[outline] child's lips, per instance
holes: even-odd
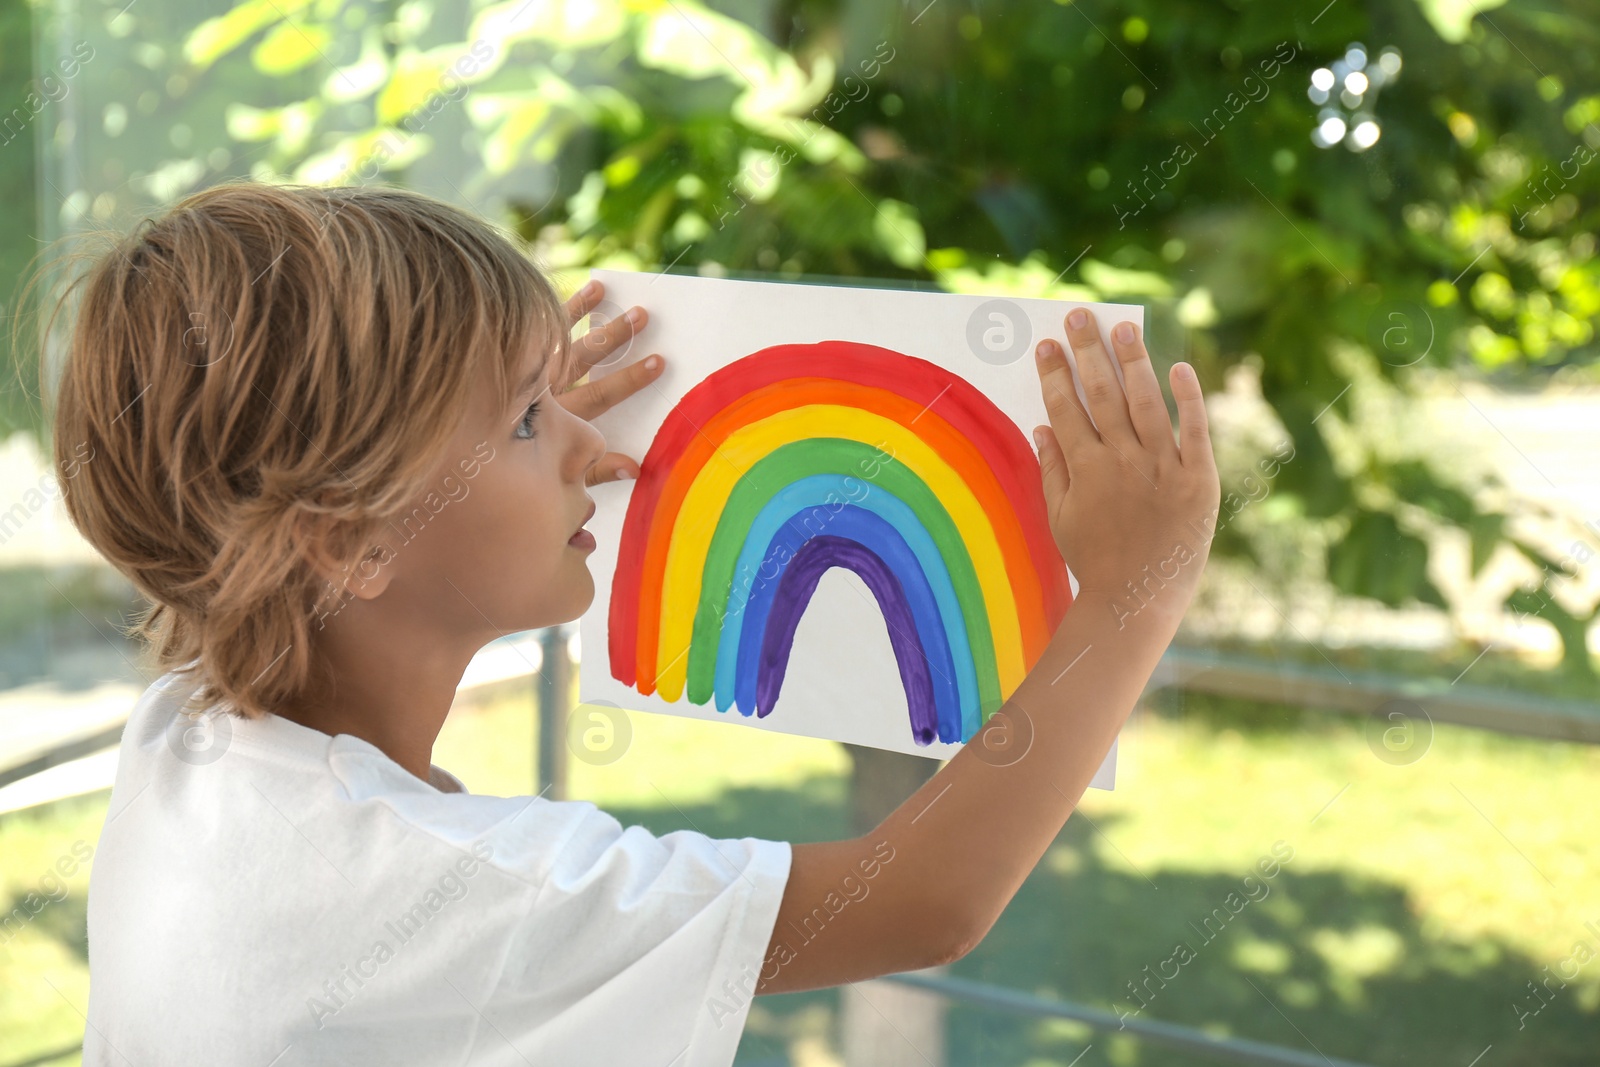
[[[592,549],[596,547],[595,536],[581,526],[569,539],[569,544],[579,548]],[[583,522],[587,523],[594,515],[596,511],[596,504],[591,500]]]

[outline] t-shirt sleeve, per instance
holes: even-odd
[[[754,838],[720,839],[684,829],[657,836],[638,826],[623,827],[614,816],[584,802],[572,829],[556,853],[522,920],[516,925],[493,999],[502,1010],[526,1011],[542,1019],[540,1050],[583,1050],[583,1063],[724,1067],[734,1060],[788,877],[792,855],[788,842]]]

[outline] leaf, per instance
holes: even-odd
[[[260,109],[237,103],[230,104],[225,111],[225,121],[229,136],[236,140],[248,142],[278,138],[278,149],[291,156],[303,151],[323,107],[320,101],[314,99],[277,108]]]
[[[378,29],[370,28],[364,33],[361,53],[355,62],[333,71],[324,82],[322,91],[323,97],[336,102],[346,102],[365,98],[384,86],[388,79],[389,61]]]
[[[317,98],[285,106],[281,111],[278,149],[288,155],[297,155],[305,150],[315,129],[317,121],[325,111],[325,105]]]
[[[926,246],[923,230],[911,206],[896,200],[885,198],[878,202],[873,224],[876,241],[891,261],[904,268],[915,269],[922,266]]]
[[[1348,481],[1337,469],[1323,437],[1315,423],[1320,409],[1327,405],[1320,396],[1298,390],[1278,393],[1269,397],[1295,448],[1294,460],[1281,466],[1274,484],[1275,491],[1295,494],[1303,503],[1305,516],[1311,519],[1324,519],[1342,513],[1354,503]]]
[[[968,263],[964,250],[944,248],[929,253],[929,266],[940,288],[947,292],[1033,297],[1091,303],[1101,296],[1088,286],[1060,282],[1060,272],[1032,256],[1019,265],[993,260],[974,265]]]
[[[247,0],[226,13],[203,21],[190,32],[183,45],[184,57],[199,69],[206,69],[222,56],[238,47],[260,30],[294,14],[308,5],[311,0]]]
[[[257,69],[269,75],[280,75],[292,72],[313,62],[324,59],[332,40],[332,32],[324,25],[298,23],[287,21],[274,27],[252,52],[252,60]]]
[[[1427,573],[1428,545],[1421,539],[1402,530],[1392,514],[1362,509],[1356,513],[1345,536],[1329,546],[1327,558],[1328,577],[1336,589],[1348,595],[1373,598],[1390,607],[1401,607],[1409,598],[1443,608],[1447,605]]]
[[[759,203],[769,200],[777,190],[782,177],[782,163],[776,152],[746,147],[741,150],[739,166],[735,178],[735,184],[746,199]]]
[[[756,125],[781,117],[806,115],[808,126],[825,126],[849,105],[852,98],[844,92],[832,88],[835,69],[832,59],[824,54],[814,59],[809,75],[788,53],[774,52],[766,57],[765,77],[751,77],[747,90],[734,103],[733,110],[736,117],[748,124]]]
[[[276,108],[257,108],[239,103],[230,103],[225,110],[225,125],[229,137],[236,141],[253,142],[265,140],[277,135],[281,126],[281,110]]]
[[[721,76],[741,87],[770,80],[779,50],[750,27],[731,18],[709,10],[693,0],[674,0],[670,8],[647,17],[637,39],[637,58],[642,65],[689,78]]]
[[[741,116],[743,123],[752,130],[778,141],[794,145],[806,160],[817,165],[835,164],[850,173],[857,174],[866,169],[867,161],[863,153],[845,137],[832,129],[809,120],[782,116],[752,114]]]
[[[552,102],[546,95],[538,92],[492,94],[476,93],[469,99],[468,112],[475,125],[491,128],[483,143],[482,156],[487,173],[498,176],[509,173],[524,156],[529,143],[552,116]]]
[[[587,86],[583,93],[595,108],[596,121],[609,121],[623,137],[636,137],[644,126],[644,111],[635,100],[610,85]]]
[[[1468,525],[1468,530],[1471,547],[1471,575],[1476,578],[1492,556],[1494,551],[1502,541],[1505,527],[1505,515],[1491,513],[1475,515]]]
[[[1441,480],[1436,473],[1423,462],[1413,460],[1393,464],[1387,472],[1392,476],[1395,490],[1398,496],[1458,526],[1467,526],[1477,513],[1472,499],[1462,490]]]
[[[510,45],[523,40],[544,41],[563,50],[589,48],[608,43],[619,37],[627,27],[628,15],[616,0],[509,0],[481,10],[473,20],[468,35],[476,52],[481,46],[493,53],[490,62],[495,68],[501,64]]]
[[[1542,571],[1560,574],[1565,574],[1567,570],[1567,564],[1547,554],[1540,548],[1520,538],[1511,537],[1506,539],[1528,559],[1540,567]]]
[[[442,91],[442,76],[448,65],[437,51],[430,52],[408,49],[395,57],[391,76],[378,95],[375,104],[377,122],[384,125],[396,125],[414,113],[420,113],[431,97]]]
[[[1080,276],[1089,285],[1106,296],[1134,296],[1171,297],[1173,290],[1170,282],[1155,272],[1118,268],[1102,261],[1086,257],[1078,263]]]
[[[330,149],[306,159],[294,172],[294,181],[309,184],[341,184],[376,180],[385,172],[401,169],[413,162],[430,148],[432,142],[424,136],[405,136],[390,129],[378,128],[345,138]]]
[[[1504,598],[1503,606],[1521,615],[1539,616],[1551,606],[1553,602],[1541,593],[1541,586],[1534,589],[1517,588]]]
[[[1473,18],[1481,11],[1490,10],[1504,5],[1508,0],[1416,0],[1423,14],[1441,38],[1453,44],[1458,44],[1467,38]]]

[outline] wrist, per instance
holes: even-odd
[[[1111,635],[1133,635],[1160,640],[1163,647],[1175,636],[1189,601],[1168,591],[1152,596],[1139,597],[1133,589],[1112,590],[1097,586],[1081,586],[1062,624],[1076,617],[1077,624],[1086,624]]]

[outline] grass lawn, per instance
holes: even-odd
[[[1600,748],[1530,741],[1440,725],[1421,760],[1397,767],[1376,758],[1357,719],[1161,693],[1126,731],[1116,792],[1092,792],[985,942],[950,970],[958,976],[1374,1064],[1468,1064],[1491,1044],[1479,1067],[1589,1065],[1600,1031],[1600,962],[1571,963],[1536,1016],[1529,989],[1573,955],[1575,941],[1600,942],[1583,924],[1600,925],[1600,852],[1593,848],[1590,813],[1600,807]],[[837,744],[668,716],[634,715],[631,747],[609,767],[570,761],[571,793],[656,832],[692,827],[711,835],[821,840],[845,834],[848,760]],[[80,871],[67,894],[0,948],[0,1067],[79,1040],[87,994],[83,933],[86,874]],[[1036,1021],[958,1006],[949,1012],[949,1065],[1067,1066],[1092,1042],[1079,1066],[1208,1063],[1067,1023]],[[450,718],[435,750],[435,761],[459,774],[474,792],[516,794],[530,792],[533,762],[532,688],[518,685]],[[1,899],[9,909],[78,838],[93,846],[107,805],[105,794],[0,819]],[[834,991],[758,998],[742,1045],[740,1061],[767,1061],[833,1041]],[[1270,880],[1242,881],[1275,846],[1290,857]]]

